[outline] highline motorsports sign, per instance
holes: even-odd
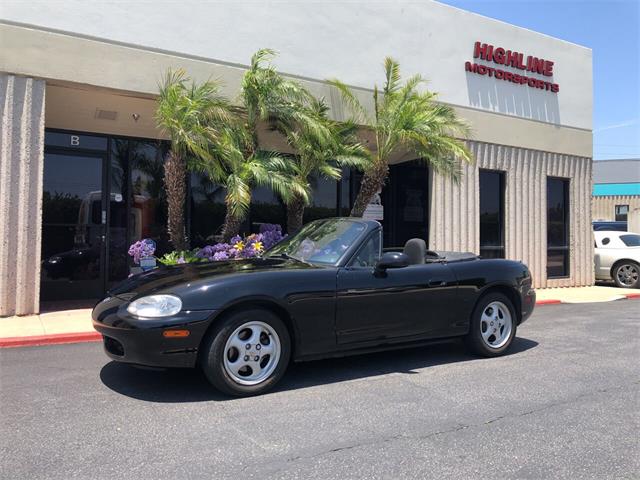
[[[554,62],[529,55],[525,57],[523,53],[506,49],[477,41],[474,47],[474,57],[501,66],[519,70],[524,73],[517,73],[490,66],[469,61],[465,62],[465,71],[473,73],[483,75],[521,85],[558,93],[560,88],[559,84],[529,76],[528,73],[537,74],[552,78]]]

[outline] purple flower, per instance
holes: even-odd
[[[141,258],[150,257],[154,255],[155,251],[155,242],[149,239],[143,239],[136,242],[129,247],[128,253],[133,259],[135,264],[139,264]]]
[[[227,252],[223,251],[218,251],[220,252],[217,252],[212,256],[210,260],[217,261],[227,260],[229,259],[229,255]]]
[[[257,256],[283,239],[282,230],[281,225],[271,224],[263,224],[260,228],[260,233],[250,235],[244,238],[238,235],[234,236],[228,243],[220,243],[205,246],[196,252],[196,256],[200,258],[205,258],[211,261],[217,261],[233,259],[252,258]]]

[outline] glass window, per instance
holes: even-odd
[[[314,220],[324,218],[333,217],[337,215],[337,193],[338,185],[336,180],[327,178],[322,176],[315,176],[308,179],[312,188],[312,196],[311,203],[305,209],[303,223],[307,223]]]
[[[381,253],[381,236],[379,231],[370,237],[352,260],[350,264],[353,267],[374,267],[380,259]]]
[[[628,247],[640,247],[640,235],[632,234],[628,234],[624,235],[621,235],[620,238],[624,244]]]
[[[569,272],[569,179],[547,177],[547,278],[568,276]]]
[[[629,205],[615,205],[615,221],[627,221],[628,217]]]
[[[281,225],[286,231],[286,207],[282,200],[268,187],[253,187],[249,219],[250,225],[241,229],[242,232],[248,228],[253,232],[259,231],[260,225],[264,223],[275,224]]]
[[[339,209],[338,216],[349,216],[352,204],[351,199],[351,195],[352,173],[351,169],[343,167],[342,172],[341,179],[338,184],[339,192]]]
[[[191,246],[195,248],[215,243],[217,240],[216,236],[220,234],[224,221],[226,211],[225,202],[226,189],[219,185],[213,183],[206,175],[193,173],[191,176],[190,186],[191,194]]]
[[[480,203],[479,207],[480,219],[480,255],[485,258],[504,258],[505,254],[504,237],[504,200],[505,178],[504,172],[485,170],[480,170],[479,177]]]
[[[152,140],[130,141],[130,152],[129,156],[131,175],[131,185],[129,227],[131,243],[144,238],[152,238],[157,244],[156,255],[162,255],[172,249],[169,243],[167,228],[167,213],[166,196],[163,183],[164,171],[164,159],[166,151],[166,144]]]

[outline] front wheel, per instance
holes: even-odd
[[[625,288],[640,288],[640,266],[634,262],[630,261],[623,261],[614,268],[613,277],[615,283],[618,287]]]
[[[220,391],[235,396],[248,396],[264,393],[275,385],[283,375],[288,365],[291,351],[289,332],[281,319],[270,311],[261,309],[251,309],[235,312],[225,317],[219,325],[204,342],[201,363],[202,368],[209,381]]]
[[[472,315],[469,332],[465,340],[469,348],[474,352],[482,356],[491,357],[502,355],[510,346],[516,333],[516,314],[513,304],[509,298],[500,293],[490,293],[480,299]]]

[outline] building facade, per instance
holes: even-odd
[[[347,118],[338,93],[324,81],[335,77],[352,86],[370,109],[373,83],[381,81],[383,57],[395,56],[407,76],[418,73],[429,79],[429,87],[471,125],[472,135],[467,139],[476,161],[466,166],[459,184],[439,176],[414,157],[401,153],[394,159],[388,184],[382,193],[384,238],[387,245],[400,245],[413,236],[424,238],[432,250],[468,250],[487,256],[519,259],[530,265],[536,287],[586,285],[593,283],[591,220],[592,136],[592,62],[590,49],[434,2],[334,3],[306,2],[166,2],[153,9],[143,2],[89,4],[75,0],[19,2],[10,0],[3,5],[0,21],[0,97],[2,104],[0,199],[0,315],[38,313],[41,301],[68,298],[95,298],[128,273],[126,249],[130,242],[152,235],[160,246],[165,242],[162,167],[167,144],[154,122],[155,94],[167,68],[184,68],[196,81],[219,77],[229,98],[237,98],[240,81],[250,57],[259,47],[278,50],[277,69],[305,84],[311,92],[326,99],[336,120]],[[195,175],[190,178],[190,198],[186,214],[193,245],[203,245],[220,226],[223,190]],[[318,179],[307,219],[348,213],[357,189],[359,175],[347,171],[340,183]],[[270,192],[257,189],[246,229],[264,222],[284,223],[283,203]],[[267,134],[261,140],[266,148],[287,151],[280,138]]]
[[[593,166],[593,185],[592,212],[594,221],[622,221],[627,222],[628,231],[635,232],[640,232],[640,159],[622,159],[620,160],[610,160],[594,161]]]

